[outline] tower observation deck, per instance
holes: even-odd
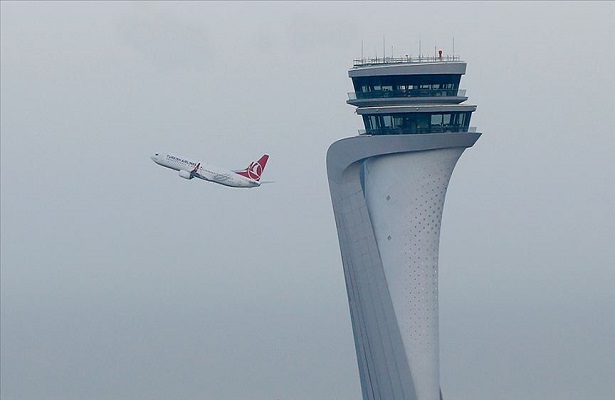
[[[440,227],[445,196],[453,169],[464,150],[474,145],[480,136],[469,124],[476,106],[464,104],[467,98],[459,86],[467,65],[457,57],[443,57],[440,52],[438,57],[412,58],[357,59],[348,73],[355,87],[347,101],[363,119],[365,128],[356,136],[339,140],[331,145],[327,154],[327,171],[346,284],[363,396],[363,400],[440,400],[438,304],[438,262]]]

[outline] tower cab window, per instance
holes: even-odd
[[[363,118],[367,134],[377,135],[396,134],[415,134],[434,133],[457,132],[467,132],[470,120],[470,112],[453,112],[451,113],[417,113],[378,115],[364,115]]]

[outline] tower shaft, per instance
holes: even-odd
[[[440,135],[362,136],[339,140],[331,146],[327,155],[329,182],[344,270],[364,400],[390,400],[439,399],[437,272],[437,264],[440,223],[445,192],[454,166],[461,153],[478,139],[479,134],[452,134],[446,138]]]

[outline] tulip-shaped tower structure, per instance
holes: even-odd
[[[327,171],[346,284],[363,396],[363,400],[441,400],[439,376],[438,279],[438,261],[440,226],[445,196],[449,180],[457,161],[465,149],[472,146],[481,135],[468,126],[476,106],[463,104],[467,99],[464,92],[459,90],[459,83],[467,65],[455,56],[445,57],[414,58],[357,59],[349,73],[355,90],[347,101],[363,119],[365,127],[358,136],[342,139],[332,144],[327,152]]]

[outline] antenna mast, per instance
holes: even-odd
[[[455,40],[453,35],[452,51],[453,59],[454,61],[455,51]]]
[[[419,34],[419,62],[422,57],[421,46],[421,38]]]
[[[386,57],[385,42],[385,36],[383,33],[383,61],[384,61]]]

